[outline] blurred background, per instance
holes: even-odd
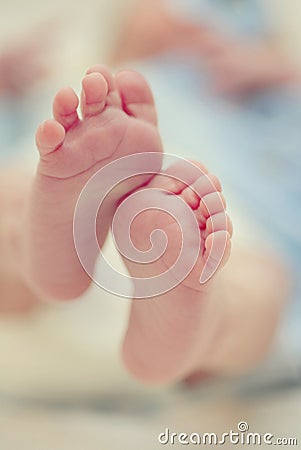
[[[160,449],[157,437],[167,427],[176,432],[227,432],[244,419],[253,431],[301,439],[301,301],[300,297],[301,269],[301,88],[301,5],[299,0],[102,0],[87,0],[82,4],[64,0],[0,1],[0,259],[0,448],[18,450],[95,449]],[[51,115],[51,101],[58,89],[69,84],[79,93],[81,79],[86,69],[96,63],[105,63],[115,71],[125,67],[139,70],[146,76],[153,90],[158,109],[160,127],[166,152],[201,160],[221,177],[235,227],[235,245],[258,250],[283,266],[291,286],[289,304],[267,360],[250,374],[235,380],[209,380],[195,386],[147,387],[130,378],[120,362],[119,348],[126,325],[129,303],[92,287],[84,298],[67,305],[40,304],[23,281],[14,247],[7,242],[19,242],[22,232],[22,212],[37,160],[34,137],[37,125]],[[116,266],[122,265],[110,241],[106,246],[106,253]]]

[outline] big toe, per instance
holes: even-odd
[[[117,74],[116,79],[117,88],[118,88],[122,102],[124,111],[129,115],[139,119],[147,121],[155,125],[157,124],[157,116],[153,97],[151,89],[142,75],[134,71],[122,71]]]

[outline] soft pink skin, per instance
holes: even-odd
[[[39,127],[36,136],[37,145],[41,157],[30,198],[26,234],[25,263],[27,276],[36,291],[46,298],[65,300],[77,297],[87,290],[91,282],[81,265],[77,256],[73,239],[73,219],[75,206],[81,191],[89,179],[102,167],[111,161],[130,154],[145,152],[162,152],[161,142],[156,126],[156,114],[152,95],[148,86],[142,76],[137,73],[128,71],[120,72],[115,78],[104,66],[93,66],[87,73],[82,82],[81,108],[83,119],[79,119],[77,111],[79,99],[71,88],[64,88],[56,95],[53,106],[54,120],[48,120]],[[151,176],[141,176],[124,184],[113,193],[103,206],[98,223],[98,239],[102,246],[119,200],[131,191],[149,180]],[[148,168],[154,171],[160,170],[160,163],[156,167]]]
[[[192,178],[187,187],[175,179],[160,175],[155,176],[147,187],[166,189],[183,198],[193,211],[198,221],[201,232],[201,247],[199,257],[191,273],[177,287],[166,293],[151,299],[133,301],[127,330],[122,349],[124,362],[129,371],[143,383],[167,384],[185,379],[187,383],[192,384],[209,376],[237,376],[250,370],[262,360],[269,350],[280,320],[284,304],[288,297],[289,284],[282,267],[262,252],[258,253],[235,248],[230,257],[230,238],[232,234],[232,225],[229,219],[225,223],[223,210],[218,199],[218,193],[221,189],[219,181],[214,175],[207,174],[212,183],[204,183]],[[182,239],[178,226],[172,218],[162,211],[149,210],[140,215],[133,221],[131,229],[131,238],[136,247],[144,251],[150,248],[150,234],[155,229],[164,230],[168,238],[168,247],[160,259],[149,265],[133,263],[126,259],[124,261],[132,277],[152,277],[167,270],[179,255]],[[201,285],[198,280],[207,259],[213,236],[223,247],[225,234],[228,237],[223,258],[220,264],[219,269],[207,283]],[[172,175],[183,175],[180,167],[172,166],[166,172]],[[199,198],[189,187],[197,184],[202,187]],[[202,205],[207,198],[211,199],[211,215]],[[166,212],[171,199],[171,194],[161,193],[166,201]],[[185,217],[180,224],[185,234]],[[204,172],[208,171],[198,164]]]
[[[268,258],[249,252],[235,252],[222,271],[218,271],[206,285],[199,285],[199,277],[211,246],[213,231],[218,236],[222,233],[229,237],[221,267],[228,261],[232,228],[230,220],[224,227],[219,206],[215,209],[216,192],[221,190],[218,178],[208,174],[214,186],[204,183],[200,197],[196,196],[189,187],[198,180],[188,180],[187,185],[165,176],[141,177],[123,185],[111,195],[98,216],[98,240],[103,243],[117,206],[126,195],[140,187],[162,187],[183,198],[195,213],[201,232],[201,252],[195,267],[189,276],[174,289],[153,299],[133,301],[128,327],[123,346],[123,359],[130,372],[142,381],[148,383],[168,383],[183,379],[193,382],[206,374],[238,374],[252,368],[266,353],[272,341],[287,294],[287,282],[280,268]],[[19,250],[24,255],[27,278],[40,298],[73,299],[85,291],[91,282],[78,260],[73,241],[73,214],[77,199],[84,185],[97,170],[116,158],[143,151],[160,153],[162,149],[156,126],[156,115],[151,93],[143,78],[134,72],[122,72],[114,79],[104,67],[92,67],[83,81],[82,108],[84,118],[80,121],[77,114],[78,98],[70,88],[62,89],[56,97],[53,106],[55,120],[47,121],[37,131],[37,143],[41,158],[29,202],[24,247]],[[181,237],[178,227],[161,211],[148,211],[134,220],[131,231],[133,242],[142,250],[149,247],[149,236],[154,227],[164,230],[171,244],[161,259],[146,266],[125,261],[132,276],[140,277],[151,276],[168,268],[178,254]],[[200,200],[210,195],[214,228]],[[178,168],[174,166],[167,170],[176,176]],[[169,195],[163,194],[168,209]],[[158,172],[160,163],[157,168],[147,168]],[[200,164],[202,171],[208,171]]]
[[[224,255],[219,267],[220,268],[227,262],[230,252],[230,238],[232,234],[232,225],[229,218],[224,222],[224,211],[220,196],[221,186],[219,180],[200,164],[196,163],[206,175],[202,176],[191,174],[190,186],[200,186],[201,198],[188,186],[175,179],[183,176],[183,169],[179,163],[166,170],[174,178],[158,175],[151,180],[147,187],[167,190],[182,198],[193,210],[201,231],[201,246],[198,259],[193,269],[184,281],[172,290],[153,299],[133,301],[128,329],[123,346],[124,362],[133,374],[144,381],[164,383],[182,379],[195,370],[210,346],[218,331],[220,323],[219,303],[211,299],[211,292],[218,274],[214,274],[213,279],[201,285],[199,281],[201,273],[209,254],[213,239],[217,240],[223,249],[227,238]],[[134,245],[141,250],[146,250],[150,244],[149,238],[153,229],[163,230],[168,238],[168,246],[163,256],[152,264],[137,264],[124,259],[131,276],[141,278],[152,277],[166,271],[176,260],[181,250],[182,239],[180,230],[174,219],[164,212],[155,210],[149,210],[139,215],[132,223],[131,234]],[[171,200],[171,194],[161,191],[167,205],[165,211],[168,211],[168,204]],[[211,213],[210,215],[202,202],[211,200]],[[185,220],[181,220],[183,234],[191,231],[185,228]],[[189,174],[184,178],[189,179]]]

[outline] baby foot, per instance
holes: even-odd
[[[31,280],[42,293],[55,298],[74,298],[86,290],[91,281],[79,263],[73,240],[73,219],[76,203],[84,186],[96,172],[109,163],[125,156],[138,153],[158,152],[158,159],[149,170],[155,172],[160,170],[162,146],[156,126],[156,113],[151,91],[142,76],[137,73],[128,71],[121,72],[115,78],[104,66],[93,66],[87,73],[82,82],[81,106],[82,120],[78,114],[79,99],[71,88],[65,88],[59,91],[54,100],[53,108],[54,120],[48,120],[38,128],[36,139],[40,160],[31,198],[29,214],[27,244],[27,271]],[[101,211],[99,234],[100,246],[103,243],[119,200],[129,192],[148,181],[152,177],[144,175],[130,180],[113,192]],[[145,164],[147,169],[149,163],[146,155]]]
[[[171,269],[182,250],[182,235],[193,234],[186,216],[180,217],[180,228],[172,216],[163,211],[170,211],[170,203],[180,197],[189,207],[199,226],[199,243],[193,237],[186,248],[188,256],[194,252],[194,247],[199,247],[199,252],[195,265],[183,281],[177,280],[177,272],[170,272],[175,279],[175,287],[167,292],[162,289],[162,294],[147,300],[133,301],[129,325],[124,344],[124,359],[131,372],[145,381],[167,382],[184,377],[199,368],[201,350],[207,347],[216,330],[216,323],[219,317],[218,308],[215,301],[211,300],[211,293],[220,268],[227,262],[230,252],[230,238],[232,234],[232,224],[225,212],[225,202],[221,194],[221,186],[219,180],[200,164],[184,166],[180,163],[169,168],[164,175],[156,175],[146,187],[161,190],[162,199],[159,210],[150,209],[137,216],[131,224],[131,239],[136,248],[144,252],[150,248],[150,238],[152,231],[158,229],[164,231],[168,241],[166,252],[151,264],[140,264],[124,259],[126,265],[133,278],[149,278]],[[204,283],[200,283],[203,274]],[[153,359],[150,355],[156,355]]]
[[[206,168],[198,163],[182,162],[174,164],[165,173],[156,175],[148,184],[130,196],[120,207],[118,212],[120,220],[116,219],[112,226],[116,241],[126,256],[125,262],[134,278],[146,278],[156,276],[163,271],[169,270],[175,280],[190,288],[203,291],[207,281],[225,263],[229,256],[230,244],[229,236],[232,232],[232,224],[225,212],[225,201],[221,193],[221,186],[218,178],[208,172]],[[123,243],[126,236],[125,226],[131,222],[131,208],[129,207],[131,200],[135,201],[135,196],[139,191],[143,194],[141,205],[143,209],[147,208],[148,202],[148,196],[156,195],[158,199],[158,207],[145,210],[134,218],[131,224],[131,240],[135,248],[143,252],[149,249],[151,232],[158,229],[164,232],[168,242],[166,249],[161,258],[155,258],[154,262],[150,264],[141,261],[133,262]],[[178,274],[173,264],[180,260],[179,255],[184,252],[190,254],[197,254],[195,261],[191,261],[191,271],[182,279],[176,280],[184,273],[178,265]],[[182,207],[183,202],[188,206],[191,213],[192,219]],[[148,293],[144,289],[138,297],[149,297]],[[197,233],[193,232],[193,220],[198,225]],[[187,265],[188,258],[182,257],[183,264]],[[183,237],[187,239],[184,247]],[[174,217],[178,219],[178,224]],[[195,248],[200,250],[195,252]]]
[[[161,151],[161,144],[156,125],[156,113],[151,92],[144,79],[137,73],[128,71],[119,73],[115,78],[102,66],[95,66],[88,71],[82,82],[81,108],[83,119],[80,120],[77,112],[79,100],[72,88],[65,88],[58,92],[54,100],[53,108],[54,120],[47,121],[40,126],[37,132],[36,139],[41,158],[39,166],[39,173],[52,178],[65,179],[84,175],[84,179],[89,179],[96,171],[113,160],[128,155],[136,153]]]

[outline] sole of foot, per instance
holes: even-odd
[[[122,173],[124,169],[122,161],[125,157],[143,155],[136,167],[130,167],[134,175],[126,179],[111,191],[99,211],[96,227],[100,248],[105,239],[119,201],[130,192],[150,180],[161,167],[162,146],[157,127],[157,118],[152,93],[144,78],[138,73],[131,71],[121,71],[114,77],[106,67],[98,65],[89,69],[82,81],[82,89],[80,100],[71,87],[62,88],[56,95],[53,104],[53,113],[54,119],[48,120],[39,127],[36,134],[36,142],[40,155],[40,159],[30,201],[28,249],[29,259],[27,266],[29,276],[42,294],[59,299],[71,299],[83,293],[91,285],[91,280],[79,262],[73,239],[73,222],[76,205],[83,189],[96,173],[105,167],[111,167],[109,163],[121,161],[119,165]],[[101,179],[95,193],[101,200],[104,188]],[[116,169],[112,166],[112,180],[116,175]],[[110,180],[110,174],[106,173],[106,181]],[[91,265],[96,264],[92,255]],[[157,157],[148,158],[149,153]],[[84,229],[85,215],[82,219]]]

